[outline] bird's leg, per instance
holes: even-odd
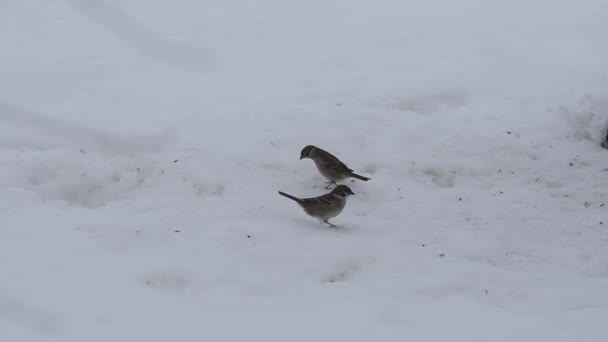
[[[337,226],[331,223],[327,220],[323,220],[323,222],[327,224],[331,227],[333,228],[337,228]]]
[[[326,185],[325,189],[331,189],[331,187],[337,185],[337,183],[333,180],[331,181],[329,181],[325,183]]]

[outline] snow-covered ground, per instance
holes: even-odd
[[[468,0],[457,1],[399,0],[224,1],[220,0],[1,0],[0,9],[0,341],[535,341],[604,341],[608,340],[608,151],[599,147],[608,124],[608,1]],[[313,143],[330,151],[373,181],[348,183],[356,194],[334,222],[344,228],[331,229],[306,216],[294,203],[277,195],[277,189],[305,197],[323,194],[323,180],[310,160],[298,160],[301,147]]]

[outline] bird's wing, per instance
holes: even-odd
[[[330,194],[326,194],[321,196],[313,198],[308,198],[302,199],[302,203],[306,205],[312,205],[329,206],[333,205],[334,201],[333,200],[333,196]]]
[[[319,153],[321,157],[320,159],[321,163],[328,168],[330,168],[343,173],[354,171],[353,170],[349,168],[342,162],[336,157],[328,152],[324,151],[323,151]]]

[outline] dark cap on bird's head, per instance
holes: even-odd
[[[331,193],[341,195],[339,196],[346,197],[350,195],[355,195],[354,193],[348,186],[344,185],[337,185],[331,192]]]
[[[317,149],[315,146],[311,145],[307,145],[302,149],[300,157],[300,160],[306,158],[310,158],[314,150]]]

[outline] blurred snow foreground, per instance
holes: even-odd
[[[604,1],[421,1],[225,1],[5,0],[0,6],[0,219],[0,341],[258,341],[606,341],[608,305],[608,152],[601,148],[608,124],[608,84],[605,31],[608,9]],[[310,161],[299,161],[299,150],[309,143],[329,150],[372,181],[347,183],[356,194],[334,222],[349,229],[328,229],[276,194],[279,189],[304,198],[322,194],[324,181]]]

